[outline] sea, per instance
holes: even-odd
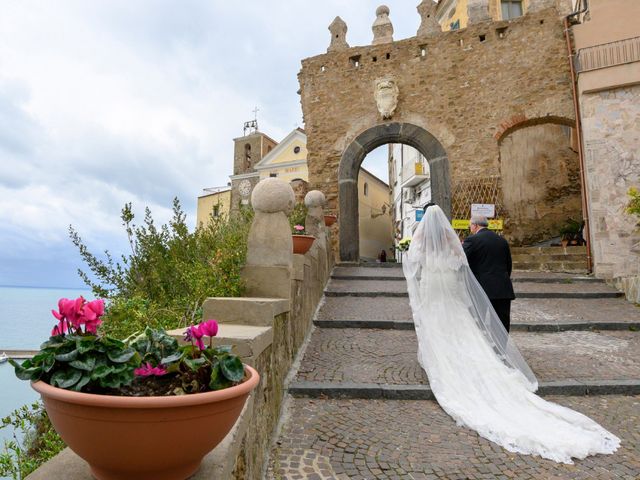
[[[38,350],[41,343],[48,339],[51,331],[57,322],[51,312],[52,308],[57,310],[58,299],[63,298],[76,298],[82,295],[89,301],[94,298],[90,289],[39,288],[31,287],[12,287],[0,286],[0,353],[9,350]],[[5,417],[22,405],[31,404],[40,397],[31,389],[29,382],[19,380],[15,376],[13,367],[8,362],[0,364],[0,419]],[[5,440],[13,439],[14,432],[4,427],[0,432],[0,452],[4,449]]]

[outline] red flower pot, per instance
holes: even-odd
[[[296,235],[292,235],[293,243],[293,254],[304,254],[308,252],[312,245],[315,240],[315,237],[308,235]]]
[[[259,382],[259,374],[251,367],[244,365],[249,378],[239,385],[216,391],[178,396],[126,397],[81,393],[55,387],[40,381],[31,384],[40,395],[53,425],[64,441],[75,453],[88,462],[94,476],[100,480],[119,480],[126,479],[149,480],[173,480],[186,479],[198,469],[203,457],[219,444],[232,428],[240,414],[248,396]]]
[[[337,216],[332,214],[328,215],[324,215],[325,226],[329,227],[333,225],[337,220]]]

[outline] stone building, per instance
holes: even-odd
[[[572,99],[571,80],[563,23],[566,1],[529,0],[524,15],[510,20],[493,21],[490,15],[490,0],[468,0],[468,28],[443,32],[435,18],[435,3],[425,0],[417,7],[423,21],[415,37],[394,41],[390,9],[379,7],[374,23],[372,45],[350,47],[345,23],[338,18],[330,25],[331,41],[327,53],[303,60],[299,77],[301,101],[307,139],[310,188],[326,192],[329,207],[339,214],[339,239],[334,247],[342,261],[358,260],[358,172],[364,157],[375,148],[391,142],[413,146],[426,158],[431,172],[431,198],[451,215],[452,209],[467,217],[471,203],[499,203],[504,207],[505,234],[512,242],[526,245],[553,237],[570,218],[581,220],[579,166],[575,136],[575,113]],[[477,192],[494,192],[484,198],[472,198]]]
[[[640,3],[636,0],[589,0],[587,11],[582,13],[579,24],[572,27],[576,55],[575,59],[580,115],[582,125],[587,199],[592,250],[596,276],[611,279],[626,292],[630,300],[640,303],[640,233],[636,225],[637,219],[624,212],[629,199],[627,195],[629,187],[640,187]]]

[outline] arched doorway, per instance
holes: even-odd
[[[339,185],[338,189],[340,214],[340,261],[345,262],[359,262],[358,179],[358,174],[362,163],[367,154],[381,145],[392,143],[399,143],[408,145],[418,150],[428,161],[431,173],[432,195],[433,202],[440,206],[449,217],[451,208],[450,179],[447,155],[441,143],[431,134],[421,127],[407,123],[387,123],[370,128],[359,135],[345,150],[340,161],[338,176]]]

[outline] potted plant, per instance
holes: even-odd
[[[330,227],[337,222],[337,215],[329,213],[325,213],[324,218],[325,226]]]
[[[584,244],[584,240],[582,236],[582,223],[570,218],[560,230],[561,236],[561,243],[563,247],[572,246],[578,246]]]
[[[10,360],[19,378],[32,381],[32,387],[40,394],[53,426],[67,445],[88,463],[94,476],[102,480],[135,478],[153,480],[186,479],[198,469],[203,457],[223,439],[235,423],[249,394],[259,383],[259,374],[230,353],[230,347],[213,347],[211,338],[217,334],[218,326],[214,319],[189,327],[185,333],[188,344],[180,346],[176,340],[163,331],[149,328],[122,341],[97,333],[104,310],[104,300],[88,302],[81,297],[75,300],[61,299],[53,315],[59,320],[47,342],[43,343],[38,354],[20,364]]]
[[[312,245],[315,240],[315,237],[306,234],[305,227],[299,224],[293,226],[292,232],[293,246],[293,254],[304,254],[308,252]]]

